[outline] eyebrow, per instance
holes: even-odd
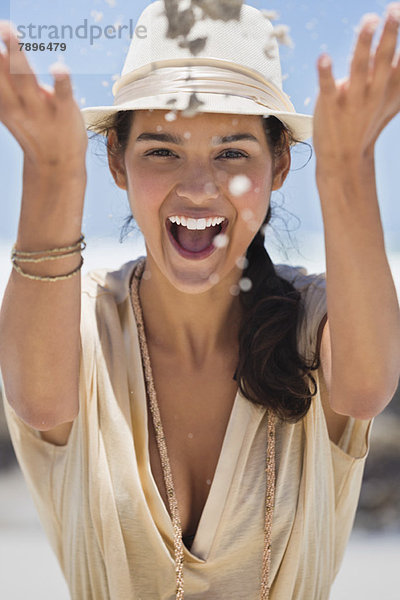
[[[186,142],[182,137],[169,133],[161,133],[145,132],[136,137],[136,142],[147,141],[156,141],[161,142],[172,143],[178,145],[182,145]],[[259,143],[259,140],[253,135],[249,133],[241,133],[239,134],[234,134],[222,137],[216,136],[213,137],[213,141],[214,145],[229,143],[246,140],[249,141],[254,141]]]

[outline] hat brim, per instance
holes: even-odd
[[[275,116],[289,127],[296,141],[304,141],[312,137],[313,129],[313,116],[304,114],[272,110],[256,102],[252,99],[239,96],[196,92],[196,99],[201,103],[197,112],[248,115]],[[99,126],[106,118],[119,111],[126,110],[170,110],[184,111],[188,109],[191,92],[181,92],[177,94],[173,93],[156,95],[133,100],[119,105],[90,107],[81,109],[86,128],[97,133],[102,133]]]

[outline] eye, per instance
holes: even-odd
[[[234,159],[245,158],[249,156],[247,154],[243,152],[238,150],[229,149],[224,151],[221,155],[218,156],[221,158]]]
[[[145,154],[145,156],[158,156],[164,158],[162,157],[178,156],[170,150],[166,148],[159,148],[151,151]]]

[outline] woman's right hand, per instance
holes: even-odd
[[[17,35],[9,32],[11,23],[2,21],[0,25],[0,34],[8,50],[0,54],[0,119],[19,143],[24,153],[23,189],[16,246],[17,250],[40,251],[67,246],[75,243],[80,236],[86,183],[86,168],[85,159],[88,142],[83,117],[74,99],[69,75],[55,77],[54,89],[39,84],[23,52],[19,48]],[[3,298],[0,316],[0,359],[6,397],[18,416],[30,426],[39,430],[49,430],[47,440],[62,444],[66,442],[69,428],[79,411],[80,302],[81,294],[80,276],[76,276],[49,284],[27,278],[13,270]],[[79,253],[56,260],[33,263],[22,263],[21,267],[26,274],[42,277],[68,274],[77,269],[81,260]]]
[[[26,164],[39,172],[50,170],[70,174],[85,172],[85,158],[88,142],[86,130],[82,115],[73,95],[71,82],[68,71],[54,68],[52,72],[54,79],[54,89],[40,84],[31,68],[23,50],[20,50],[18,37],[10,21],[0,21],[0,35],[6,47],[6,52],[0,52],[0,119],[19,143],[23,151]],[[14,68],[12,74],[10,64]]]

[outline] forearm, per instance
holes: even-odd
[[[42,429],[73,419],[78,410],[80,297],[80,273],[69,279],[53,282],[30,280],[13,270],[4,297],[0,317],[0,361],[7,397],[19,415],[31,425]],[[86,175],[83,168],[75,173],[55,170],[51,173],[34,171],[24,168],[24,180],[21,213],[16,244],[17,250],[42,250],[69,245],[77,241],[81,233],[82,209],[86,183]],[[80,254],[75,254],[70,257],[37,263],[20,263],[24,271],[32,275],[51,276],[69,273],[80,265]]]
[[[87,178],[86,170],[84,161],[77,161],[69,165],[64,164],[40,166],[33,166],[24,157],[23,178],[23,188],[18,232],[16,245],[19,250],[25,248],[32,250],[50,247],[54,245],[62,245],[80,237],[83,211],[83,203]]]
[[[390,401],[398,381],[400,360],[400,318],[398,301],[384,246],[384,239],[376,191],[373,155],[359,160],[358,164],[343,164],[341,171],[331,172],[319,163],[317,167],[317,180],[324,223],[327,271],[327,301],[331,343],[331,400],[333,408],[344,413],[354,403],[365,403],[366,414],[369,410],[368,404],[379,403],[380,410]]]

